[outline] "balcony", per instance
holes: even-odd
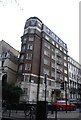
[[[60,77],[56,77],[56,82],[61,82]]]
[[[56,61],[58,65],[61,65],[62,63],[62,61],[58,59]]]
[[[69,87],[69,90],[74,92],[78,92],[78,89],[74,87]]]
[[[22,74],[23,71],[22,70],[18,70],[18,74]]]
[[[19,52],[21,53],[25,53],[25,49],[23,49]]]
[[[61,73],[60,69],[56,68],[58,69],[56,69],[57,73]]]
[[[22,59],[20,59],[19,62],[22,63],[25,61]]]
[[[78,94],[79,92],[81,95],[81,88],[79,86],[78,90]]]
[[[26,41],[22,40],[22,45],[25,45],[26,43]]]
[[[57,53],[57,56],[61,58],[62,57],[61,53]]]

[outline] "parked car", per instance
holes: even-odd
[[[74,104],[78,107],[76,108],[81,108],[81,101],[79,100],[73,99],[71,99],[69,100],[70,104]]]
[[[78,101],[75,99],[71,99],[68,101],[72,104],[78,105],[77,104]]]
[[[76,110],[76,105],[74,104],[70,104],[68,100],[66,105],[66,101],[64,100],[58,100],[53,103],[54,108],[57,108],[57,110]]]

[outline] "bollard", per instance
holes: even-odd
[[[57,120],[57,105],[55,108],[55,120]]]
[[[36,120],[47,120],[47,102],[45,101],[37,101],[37,109]]]

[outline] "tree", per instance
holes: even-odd
[[[8,84],[9,83],[7,83],[3,85],[2,88],[2,99],[9,103],[16,102],[18,102],[20,97],[23,93],[22,89],[20,87]]]

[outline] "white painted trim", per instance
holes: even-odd
[[[39,20],[35,18],[32,18],[28,20],[25,22],[29,21],[34,20],[38,21],[42,26],[42,24]]]
[[[23,75],[30,75],[35,77],[40,77],[37,75],[35,74],[23,73]],[[47,78],[47,80],[50,80],[54,82],[56,81],[53,79]],[[44,76],[39,76],[41,77],[39,78],[43,78],[44,80]]]
[[[32,27],[34,26],[30,26],[25,29],[24,30],[32,29],[36,29],[40,32],[41,32],[41,28],[40,30],[37,26]]]
[[[67,51],[69,51],[57,41],[50,36],[46,31],[42,30],[44,32],[50,37],[55,41],[53,42],[56,42],[57,43]],[[49,40],[49,42],[50,42],[50,41]],[[54,44],[54,46],[55,46],[55,45]],[[61,51],[61,50],[60,49],[60,51]],[[67,55],[67,54],[66,53],[66,55]]]

